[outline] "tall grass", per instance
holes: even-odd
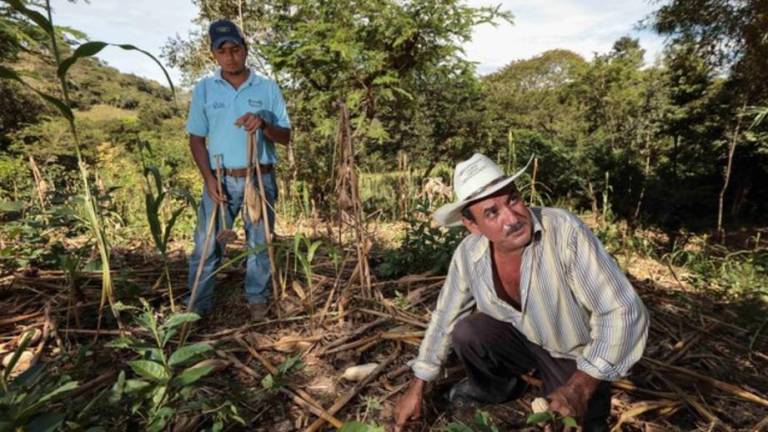
[[[110,43],[95,41],[80,44],[69,57],[63,58],[63,51],[59,45],[58,32],[54,25],[50,0],[46,0],[41,7],[45,14],[30,8],[21,0],[8,0],[7,3],[18,13],[28,19],[49,37],[49,48],[53,63],[56,68],[56,76],[60,92],[60,97],[53,96],[28,85],[17,71],[0,65],[0,79],[14,80],[31,89],[60,112],[67,121],[69,130],[74,142],[74,148],[83,190],[83,205],[89,227],[100,256],[102,272],[102,290],[97,328],[100,328],[105,304],[109,303],[112,313],[120,327],[119,313],[116,308],[110,269],[110,248],[99,205],[92,192],[90,181],[91,176],[82,154],[82,146],[75,120],[67,75],[69,70],[79,59],[96,55]],[[132,45],[115,45],[123,49],[139,51],[153,59],[164,71],[175,97],[175,91],[166,70],[162,66],[157,59],[147,52]],[[45,54],[39,54],[45,60]]]

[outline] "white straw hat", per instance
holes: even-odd
[[[524,167],[509,177],[505,177],[504,173],[500,167],[489,158],[476,152],[470,159],[458,163],[454,172],[453,185],[456,198],[455,202],[444,205],[436,210],[433,215],[434,220],[441,226],[455,226],[461,223],[461,211],[468,203],[488,196],[507,186],[525,172],[533,159],[533,154]]]

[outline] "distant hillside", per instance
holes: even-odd
[[[155,122],[178,115],[180,107],[185,106],[185,95],[177,94],[178,104],[174,104],[172,92],[156,82],[130,74],[124,74],[95,58],[80,59],[68,74],[73,106],[81,114],[92,110],[101,111],[103,107],[111,107],[122,111],[110,110],[110,118],[118,112],[123,112],[126,116]],[[0,81],[0,149],[6,148],[11,141],[10,134],[38,122],[42,116],[57,114],[31,91],[19,85],[5,81]],[[59,91],[53,67],[39,59],[27,54],[21,53],[15,62],[6,65],[23,74],[26,81],[36,88],[58,96]],[[89,117],[103,118],[105,116],[90,112]]]

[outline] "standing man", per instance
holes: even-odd
[[[395,408],[396,430],[400,430],[410,418],[418,418],[425,384],[437,377],[452,344],[468,376],[451,389],[449,399],[454,406],[469,403],[502,403],[521,396],[526,386],[520,375],[535,369],[541,378],[552,411],[578,418],[584,431],[605,431],[610,410],[610,381],[619,380],[642,355],[647,338],[648,316],[645,307],[625,276],[591,231],[574,215],[564,209],[528,207],[524,204],[513,182],[527,167],[508,178],[490,158],[477,154],[457,165],[454,174],[454,188],[458,200],[435,211],[434,219],[442,226],[463,224],[470,232],[454,253],[448,274],[417,357],[412,365],[415,377]]]
[[[194,249],[189,264],[189,288],[192,289],[200,260],[204,261],[194,308],[197,313],[206,314],[212,307],[214,280],[210,276],[220,262],[222,252],[215,238],[220,229],[231,227],[235,216],[244,204],[246,181],[258,186],[257,178],[247,178],[248,156],[247,146],[248,134],[255,133],[258,139],[253,163],[259,163],[268,204],[270,228],[274,226],[274,214],[272,207],[277,196],[277,187],[274,168],[277,161],[274,142],[287,144],[291,138],[290,123],[284,99],[276,83],[257,74],[246,66],[247,45],[241,30],[232,21],[220,20],[210,24],[209,33],[212,54],[220,69],[213,75],[199,81],[193,91],[187,124],[190,150],[204,182],[202,197],[198,212]],[[266,315],[270,293],[270,268],[267,250],[262,250],[248,256],[245,280],[245,292],[253,320],[262,320]],[[265,243],[265,230],[263,217],[255,224],[247,216],[244,221],[248,248],[252,248]],[[217,221],[214,232],[205,248],[206,234],[209,218],[216,217],[216,206],[221,203],[225,205],[225,221]],[[223,167],[223,194],[219,195],[215,173],[217,156]],[[208,251],[207,256],[201,256],[204,248]]]

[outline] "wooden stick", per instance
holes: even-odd
[[[658,367],[683,374],[705,382],[719,389],[732,394],[746,400],[765,406],[768,406],[768,400],[747,391],[737,386],[720,381],[684,368],[665,364],[659,361],[644,356],[643,361]]]
[[[320,418],[328,422],[336,428],[340,428],[344,423],[322,408],[322,405],[302,389],[293,389],[289,384],[279,390],[289,396],[293,401],[309,410]],[[273,375],[279,372],[267,359],[262,356],[242,338],[238,337],[236,341],[264,366],[267,371]]]
[[[364,308],[359,308],[358,310],[365,313],[377,316],[389,318],[409,324],[422,328],[427,328],[428,326],[427,324],[409,319],[373,310]]]
[[[390,319],[385,317],[386,318],[380,318],[376,320],[363,325],[351,333],[345,336],[339,338],[327,344],[320,352],[321,355],[325,353],[329,350],[342,345],[361,334],[365,333],[372,328],[384,323]]]
[[[273,290],[273,295],[275,308],[278,318],[281,318],[281,310],[279,304],[278,289],[276,275],[277,270],[275,262],[274,249],[272,245],[270,223],[268,215],[267,203],[260,165],[260,161],[257,156],[257,162],[254,164],[252,159],[248,161],[250,166],[252,164],[256,167],[257,178],[261,200],[262,214],[262,221],[264,228],[265,238],[270,266],[270,273]],[[248,137],[249,141],[248,143],[251,153],[256,147],[256,139],[255,134],[249,132]],[[248,181],[252,181],[249,177]]]
[[[661,374],[653,370],[652,374],[660,379],[678,395],[682,399],[696,410],[701,416],[705,418],[711,423],[713,423],[722,427],[728,431],[733,430],[709,410],[706,406],[687,394],[678,386],[670,380],[666,378]]]
[[[391,362],[398,358],[400,351],[399,345],[395,352],[372,371],[369,375],[359,382],[343,396],[336,401],[328,411],[333,415],[337,413],[369,383],[381,373],[384,369],[388,367]],[[321,418],[312,423],[306,430],[306,432],[317,432],[323,425],[325,421]]]
[[[329,350],[326,350],[322,352],[317,354],[318,356],[332,354],[360,347],[366,345],[371,342],[380,339],[380,335],[379,334],[345,344]]]

